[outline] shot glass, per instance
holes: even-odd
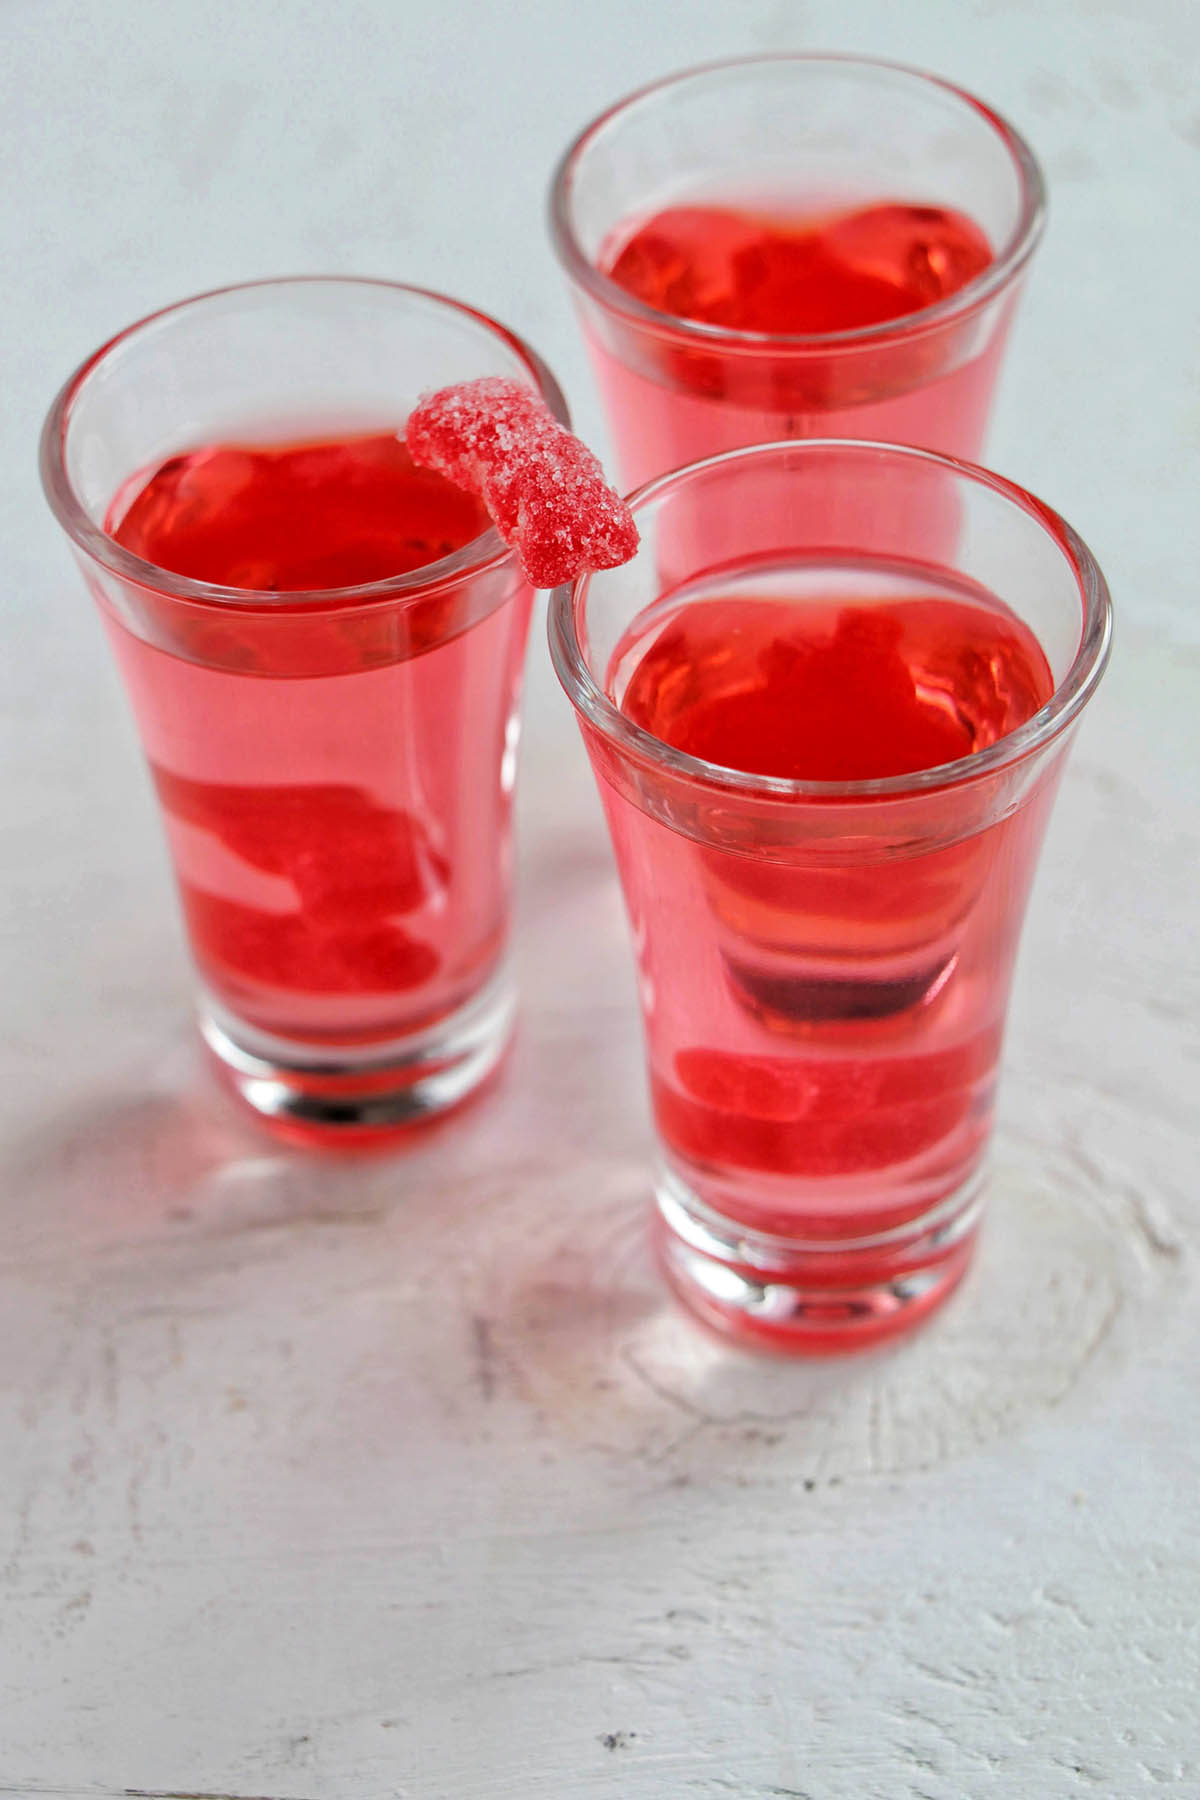
[[[549,214],[554,245],[569,278],[625,484],[630,487],[689,462],[739,446],[784,438],[851,437],[910,444],[969,459],[978,456],[1013,310],[1044,223],[1043,184],[1033,155],[1018,133],[984,103],[944,81],[905,67],[850,56],[780,55],[720,63],[676,75],[631,95],[590,124],[567,151],[553,181]],[[891,202],[955,210],[983,231],[993,254],[990,263],[949,296],[887,322],[796,335],[736,329],[683,317],[644,302],[606,272],[613,251],[665,207],[723,206],[807,221]],[[938,242],[936,221],[912,253],[936,263],[954,249]]]
[[[510,910],[511,818],[523,659],[533,595],[513,555],[491,529],[442,558],[392,578],[302,592],[219,586],[153,565],[120,545],[105,527],[115,495],[177,453],[212,444],[289,444],[351,432],[397,432],[423,389],[493,374],[528,383],[564,421],[564,400],[541,359],[503,326],[453,299],[382,281],[315,278],[261,282],[198,296],[132,325],[73,373],[50,409],[41,444],[44,487],[97,605],[131,701],[161,807],[198,979],[199,1030],[232,1088],[260,1119],[283,1133],[335,1145],[365,1141],[434,1116],[464,1100],[497,1067],[511,1034],[516,996],[506,954]]]
[[[985,1162],[1012,969],[1035,863],[1069,741],[1108,657],[1111,606],[1101,571],[1070,526],[1017,486],[973,466],[895,445],[816,441],[750,447],[690,466],[642,488],[631,501],[642,539],[636,560],[556,593],[549,625],[554,666],[576,710],[607,818],[635,943],[659,1165],[653,1226],[666,1278],[693,1311],[733,1335],[801,1353],[850,1349],[907,1329],[949,1294],[970,1260],[984,1195]],[[717,714],[759,743],[773,731],[770,673],[812,654],[810,753],[818,767],[854,680],[875,755],[892,755],[886,721],[898,707],[935,746],[959,741],[968,717],[979,746],[951,760],[874,777],[803,779],[724,766],[647,730],[646,718],[686,717],[700,748]],[[678,511],[710,520],[702,540],[678,530]],[[659,550],[666,543],[672,579],[664,588]],[[681,543],[704,546],[681,568]],[[791,508],[776,504],[779,483],[790,486]],[[918,649],[901,652],[902,624]]]

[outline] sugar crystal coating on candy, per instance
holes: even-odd
[[[516,549],[528,579],[536,587],[549,588],[571,580],[584,571],[615,567],[633,558],[639,539],[630,510],[605,480],[597,457],[556,421],[535,392],[504,378],[484,378],[447,387],[421,399],[406,426],[406,445],[415,463],[433,469],[482,499],[503,539]]]

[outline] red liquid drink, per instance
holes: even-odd
[[[994,259],[985,234],[965,215],[950,209],[892,202],[802,218],[769,211],[698,205],[669,208],[629,231],[620,232],[601,260],[601,270],[647,306],[677,317],[739,331],[790,336],[854,330],[909,315],[954,294]]]
[[[1025,145],[982,104],[930,77],[863,59],[789,56],[740,61],[685,73],[631,97],[588,127],[563,160],[552,197],[556,244],[568,270],[624,479],[633,487],[666,470],[742,445],[785,438],[848,437],[913,444],[968,458],[978,455],[1022,271],[1041,230],[1040,179]]]
[[[852,443],[757,446],[675,472],[633,499],[642,546],[628,567],[582,580],[551,609],[555,665],[578,711],[606,813],[632,928],[660,1162],[655,1233],[668,1277],[691,1307],[724,1329],[792,1350],[846,1349],[907,1328],[953,1289],[972,1253],[1011,976],[1028,892],[1071,725],[1104,663],[1108,602],[1097,570],[1053,515],[998,479],[916,451]]]
[[[698,206],[670,210],[618,237],[601,264],[613,281],[650,307],[724,331],[774,336],[851,332],[906,319],[954,294],[994,260],[986,238],[969,218],[949,210],[892,202],[804,221],[747,210]],[[732,368],[719,350],[664,341],[657,356],[630,361],[594,337],[593,363],[617,443],[623,447],[630,483],[736,445],[780,437],[849,436],[915,444],[973,457],[979,450],[1006,335],[998,329],[981,354],[954,364],[937,344],[919,335],[872,370],[862,354],[848,375],[837,354],[809,358],[799,367],[785,354],[760,356],[751,368]]]
[[[987,1125],[1018,916],[1013,909],[1029,885],[1043,821],[1036,807],[919,858],[832,856],[811,867],[760,861],[674,835],[631,803],[604,795],[627,895],[653,866],[654,901],[675,919],[673,932],[642,935],[642,982],[656,999],[646,1021],[653,1096],[662,1137],[690,1184],[729,1217],[758,1230],[869,1236],[938,1201],[967,1177]],[[665,743],[709,764],[789,780],[838,782],[902,776],[975,754],[1025,722],[1052,696],[1054,679],[1033,633],[994,599],[896,572],[792,568],[669,599],[633,625],[614,656],[609,691],[626,716]],[[951,836],[959,796],[942,802]]]
[[[401,434],[422,392],[469,378],[500,378],[566,416],[552,378],[517,338],[457,302],[385,282],[315,279],[254,284],[198,297],[133,326],[81,367],[54,404],[43,437],[43,480],[98,605],[129,692],[157,790],[199,977],[200,1031],[237,1095],[272,1127],[331,1145],[363,1143],[445,1111],[470,1095],[498,1065],[511,1034],[516,998],[506,958],[511,890],[511,807],[519,729],[518,702],[532,589],[476,499],[410,460]]]
[[[372,620],[310,634],[310,667],[271,681],[270,627],[245,616],[229,621],[228,666],[216,670],[165,652],[114,623],[110,634],[135,704],[163,809],[197,963],[210,993],[241,1019],[286,1039],[361,1041],[432,1025],[462,1003],[498,965],[506,933],[511,784],[495,774],[513,719],[531,596],[529,589],[470,631],[441,642],[435,615],[408,645],[382,647]],[[489,523],[481,505],[434,473],[416,470],[394,432],[292,446],[211,446],[173,457],[148,478],[134,477],[114,503],[107,525],[118,542],[148,561],[196,580],[278,594],[383,580],[439,560],[481,535]]]

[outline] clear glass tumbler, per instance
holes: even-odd
[[[632,499],[642,543],[635,561],[557,592],[549,629],[555,668],[576,709],[610,828],[638,960],[651,1093],[661,1155],[655,1218],[658,1248],[669,1280],[693,1310],[733,1334],[804,1352],[851,1348],[904,1329],[937,1305],[964,1272],[974,1244],[1010,981],[1028,891],[1066,748],[1107,659],[1111,609],[1103,577],[1079,537],[1047,507],[997,475],[922,451],[847,441],[748,447],[659,478]],[[780,718],[777,679],[805,683],[809,755],[821,770],[826,742],[845,757],[897,755],[901,766],[884,775],[811,779],[748,772],[702,755],[718,725],[762,746]],[[924,735],[918,768],[888,738],[893,715]],[[659,715],[688,721],[690,750],[646,729]],[[850,705],[859,721],[847,737],[841,714]]]
[[[553,240],[572,287],[626,486],[732,447],[788,437],[851,437],[907,443],[966,458],[978,456],[1014,306],[1044,223],[1043,184],[1036,161],[1022,138],[987,105],[944,81],[908,68],[856,57],[794,54],[731,61],[678,74],[629,96],[589,125],[566,152],[554,179],[549,210]],[[948,297],[883,323],[794,335],[736,329],[686,318],[647,304],[605,272],[612,250],[665,207],[721,206],[807,219],[890,202],[955,210],[983,229],[993,260]],[[933,260],[949,252],[936,241],[936,224],[929,243],[911,250]]]
[[[397,432],[423,389],[486,374],[527,382],[564,421],[565,407],[555,381],[531,350],[496,322],[451,299],[387,282],[316,278],[263,282],[198,296],[133,325],[94,354],[68,381],[51,408],[41,444],[44,486],[99,609],[134,710],[160,801],[198,978],[203,1038],[241,1099],[276,1130],[333,1144],[361,1142],[439,1113],[463,1100],[496,1068],[512,1032],[515,994],[505,954],[510,915],[511,817],[523,658],[533,595],[513,556],[491,529],[441,559],[391,579],[301,592],[218,586],[160,568],[125,549],[104,528],[115,495],[174,455],[203,445],[290,444],[348,433]]]

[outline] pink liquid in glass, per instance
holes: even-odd
[[[932,787],[897,813],[885,798],[797,797],[794,848],[774,823],[768,848],[743,805],[740,847],[720,848],[675,804],[672,829],[602,779],[600,784],[632,920],[640,966],[653,1102],[670,1163],[687,1188],[723,1218],[794,1241],[864,1239],[924,1214],[973,1172],[988,1133],[1010,972],[1054,779],[1045,779],[1024,805],[1002,817],[968,785]],[[979,751],[1025,722],[1050,698],[1055,683],[1036,637],[996,598],[947,574],[849,563],[754,569],[705,579],[666,596],[634,622],[610,658],[607,691],[625,715],[666,744],[726,768],[804,781],[861,781],[938,767]],[[827,1256],[825,1279],[844,1279],[838,1255]],[[853,1279],[873,1278],[858,1254]],[[895,1272],[881,1252],[879,1279]]]
[[[789,437],[850,437],[911,444],[970,458],[979,453],[1011,310],[985,326],[969,313],[951,324],[923,328],[919,314],[953,295],[988,268],[994,254],[983,232],[966,215],[948,208],[887,201],[840,211],[790,213],[762,206],[686,205],[628,222],[612,234],[598,261],[603,272],[646,306],[683,324],[674,331],[617,316],[588,315],[587,332],[624,479],[632,486],[668,469],[741,445]],[[863,341],[820,346],[811,336],[874,328],[892,328]],[[807,347],[772,346],[769,339],[810,335]]]
[[[106,528],[125,546],[164,570],[247,590],[246,606],[173,607],[175,655],[105,615],[158,787],[195,959],[209,994],[232,1015],[267,1034],[304,1043],[370,1044],[420,1030],[450,1014],[479,990],[502,958],[507,924],[510,826],[520,675],[531,597],[529,588],[460,630],[455,623],[462,587],[340,611],[254,598],[383,580],[423,566],[472,541],[488,524],[479,504],[434,474],[416,470],[395,435],[380,433],[297,445],[209,446],[177,457],[125,484],[111,505]]]

